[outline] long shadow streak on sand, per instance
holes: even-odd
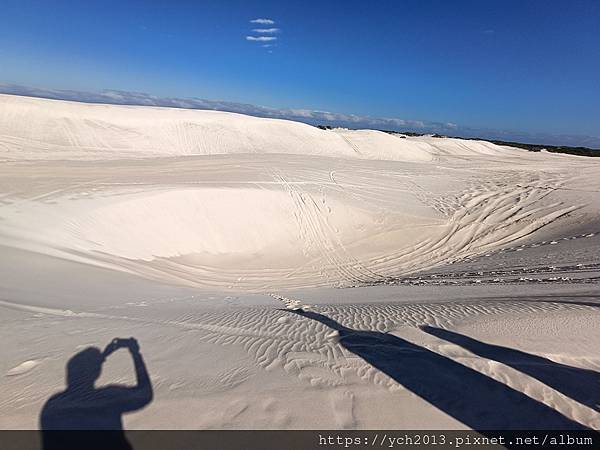
[[[390,377],[407,389],[442,411],[471,428],[480,431],[486,430],[537,429],[556,430],[560,429],[587,430],[587,427],[564,416],[557,411],[508,386],[451,359],[395,336],[385,333],[350,329],[330,318],[314,312],[298,310],[292,312],[306,318],[317,321],[338,332],[340,345]]]
[[[555,300],[549,301],[551,300],[547,301],[541,301],[539,302],[551,303],[555,303],[571,305],[586,306],[591,307],[600,308],[600,303],[589,302],[577,301],[561,301]]]
[[[559,294],[555,295],[539,295],[531,296],[529,295],[525,298],[518,300],[533,303],[541,303],[558,304],[573,305],[586,306],[600,308],[600,299],[596,302],[592,301],[587,301],[577,300],[581,298],[586,299],[598,299],[598,295],[586,294]],[[486,300],[496,300],[501,301],[514,302],[516,298],[510,297],[486,297]]]
[[[44,450],[72,448],[94,448],[128,450],[132,448],[125,436],[122,419],[122,414],[142,409],[153,400],[153,390],[150,378],[136,340],[131,339],[115,339],[102,351],[95,347],[89,347],[76,354],[68,361],[66,369],[67,386],[65,390],[50,397],[43,407],[40,416],[40,428],[42,432],[42,441]],[[130,351],[134,366],[137,384],[135,386],[111,385],[96,389],[95,384],[101,373],[103,364],[108,356],[120,348],[126,348]]]
[[[596,371],[574,367],[552,361],[546,358],[505,347],[485,343],[455,332],[425,325],[422,330],[437,337],[460,346],[469,351],[479,356],[502,363],[530,376],[560,392],[576,401],[600,412],[600,374]]]

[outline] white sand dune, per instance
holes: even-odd
[[[525,152],[478,141],[432,138],[405,138],[376,131],[322,130],[295,122],[258,118],[222,112],[84,104],[4,95],[0,104],[0,138],[5,162],[1,170],[2,206],[0,228],[0,244],[124,270],[174,283],[260,290],[289,287],[346,286],[379,282],[488,251],[528,235],[566,215],[583,214],[592,198],[565,201],[561,191],[584,177],[598,188],[597,163],[588,159]]]
[[[0,361],[0,428],[35,428],[43,401],[62,387],[64,366],[70,356],[88,345],[103,346],[115,336],[135,336],[140,341],[155,388],[155,400],[147,409],[126,418],[127,428],[412,428],[517,427],[539,415],[540,426],[600,426],[597,402],[584,398],[570,376],[596,396],[594,380],[600,370],[597,254],[600,247],[600,161],[591,158],[528,152],[483,141],[394,135],[372,130],[323,130],[300,123],[221,112],[77,103],[0,95],[0,337],[3,343]],[[99,384],[130,381],[130,361],[120,351],[109,359]],[[399,364],[410,356],[410,371],[387,366],[359,349],[374,341]],[[310,313],[285,310],[308,305]],[[446,388],[452,376],[465,382]]]
[[[121,106],[38,99],[0,94],[0,121],[2,128],[0,135],[0,150],[3,159],[14,160],[40,159],[45,160],[99,160],[114,159],[251,153],[268,154],[288,154],[399,161],[431,161],[437,153],[471,155],[492,154],[500,148],[492,144],[481,142],[470,142],[466,145],[448,140],[439,145],[423,140],[409,139],[405,141],[386,133],[370,130],[328,132],[302,123],[277,119],[266,119],[228,112],[191,110],[155,107]]]

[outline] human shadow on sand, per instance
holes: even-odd
[[[299,310],[292,311],[287,310],[303,317],[317,321],[338,332],[340,345],[390,377],[410,391],[455,419],[475,430],[552,429],[588,430],[587,427],[564,416],[557,411],[512,388],[458,362],[393,335],[385,333],[350,329],[330,318],[314,312]]]
[[[142,409],[153,400],[153,390],[150,378],[136,339],[115,339],[102,351],[95,347],[89,347],[76,354],[68,361],[66,369],[66,389],[52,396],[45,404],[40,415],[40,428],[42,432],[42,442],[44,450],[71,448],[89,448],[132,449],[124,434],[122,414]],[[113,385],[98,388],[94,386],[101,373],[103,364],[108,356],[120,348],[128,349],[133,360],[137,382],[135,386]],[[98,432],[89,433],[90,429]]]
[[[430,334],[455,344],[481,357],[496,361],[511,367],[540,381],[576,401],[600,412],[600,374],[596,371],[569,366],[535,355],[514,349],[485,343],[455,332],[425,325],[422,330]]]

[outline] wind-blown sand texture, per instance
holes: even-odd
[[[3,342],[0,363],[0,415],[2,428],[37,428],[39,411],[47,398],[62,389],[66,360],[88,345],[104,346],[115,336],[138,338],[154,387],[154,400],[145,409],[124,417],[127,428],[600,428],[600,307],[598,281],[600,230],[600,164],[593,158],[530,152],[480,141],[395,135],[371,130],[323,130],[300,123],[212,111],[89,104],[0,95],[0,337]],[[98,384],[132,382],[130,363],[122,351],[108,359]]]

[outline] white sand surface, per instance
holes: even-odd
[[[87,345],[103,348],[112,338],[134,336],[139,341],[154,387],[154,400],[142,410],[125,416],[126,428],[411,428],[520,427],[527,417],[538,417],[539,428],[588,426],[599,429],[600,378],[600,292],[598,285],[600,245],[600,162],[593,158],[530,152],[480,141],[394,135],[372,130],[323,130],[299,123],[220,112],[147,107],[88,104],[0,95],[0,355],[0,428],[35,428],[47,397],[63,389],[65,363]],[[108,359],[98,384],[133,382],[131,363],[122,349]]]

